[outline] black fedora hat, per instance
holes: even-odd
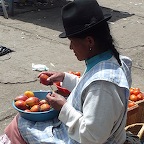
[[[96,0],[75,0],[71,2],[70,2],[63,7],[62,10],[62,18],[63,24],[65,31],[58,36],[61,38],[65,38],[70,37],[83,33],[88,30],[91,29],[98,24],[104,21],[108,21],[111,17],[111,15],[110,14],[106,15],[104,15],[102,11],[100,6],[99,5]]]

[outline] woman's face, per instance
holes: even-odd
[[[69,38],[70,42],[70,49],[73,50],[74,53],[78,60],[81,61],[89,58],[90,56],[90,44],[88,38],[87,37],[82,39],[78,38]]]

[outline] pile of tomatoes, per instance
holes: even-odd
[[[61,87],[61,83],[60,82],[56,82],[53,84],[57,87],[58,91],[57,92],[62,95],[66,97],[68,97],[70,93],[70,91],[65,88]],[[70,71],[67,73],[72,74],[78,76],[80,79],[81,73],[77,71]]]
[[[128,108],[135,106],[136,106],[136,102],[144,100],[144,93],[139,89],[141,88],[130,88],[130,94],[129,99]]]
[[[141,88],[130,88],[130,93],[129,100],[136,102],[142,100],[144,100],[144,93],[139,89]]]
[[[67,73],[73,74],[79,77],[81,76],[81,73],[77,71],[70,71]]]
[[[35,96],[33,92],[31,91],[27,91],[22,95],[20,95],[14,98],[14,104],[17,108],[26,112],[38,112],[49,111],[51,108],[47,101],[44,99],[42,99],[42,100]]]

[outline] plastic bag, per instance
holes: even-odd
[[[32,63],[32,70],[35,71],[49,71],[49,69],[46,65],[40,64],[36,64]]]

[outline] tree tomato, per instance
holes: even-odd
[[[143,100],[143,94],[141,93],[140,92],[137,96],[138,101],[139,100]]]
[[[31,107],[30,111],[33,112],[39,112],[40,110],[40,106],[39,105],[35,105]]]
[[[130,88],[130,95],[132,95],[134,90],[134,88]]]
[[[144,93],[142,93],[143,98],[144,100]]]
[[[75,76],[76,74],[79,78],[81,75],[81,73],[79,72],[75,72]]]
[[[60,82],[56,82],[54,83],[58,86],[61,86]]]
[[[38,99],[40,98],[35,97],[31,97],[29,98],[24,102],[26,102],[26,106],[27,104],[30,108],[31,107],[35,105],[38,105],[40,100]]]
[[[26,112],[32,112],[28,109],[25,109],[27,110],[23,110]]]
[[[50,110],[50,105],[48,104],[42,104],[40,107],[41,112],[42,111],[46,111]]]
[[[49,76],[48,76],[45,74],[41,74],[40,77],[40,82],[45,85],[49,85],[48,84],[47,80]]]
[[[137,96],[133,94],[131,95],[130,95],[129,99],[132,101],[136,102],[137,100]]]
[[[137,90],[134,89],[133,93],[134,95],[138,95],[140,92],[140,91],[136,89]]]
[[[135,88],[133,89],[140,92],[140,88]]]
[[[132,101],[131,100],[128,104],[128,108],[133,107],[131,106],[135,106],[135,103]]]
[[[70,71],[67,73],[74,74],[74,72],[72,71]]]
[[[24,94],[26,96],[29,98],[30,97],[34,97],[34,93],[31,91],[25,91]]]
[[[20,109],[23,110],[27,109],[26,102],[22,100],[18,100],[15,102],[15,106]]]

